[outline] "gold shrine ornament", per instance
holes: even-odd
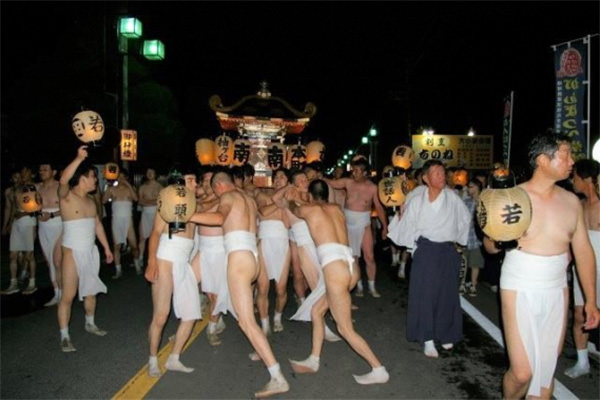
[[[526,190],[516,186],[515,187],[496,189],[488,188],[481,192],[477,209],[477,220],[479,225],[485,234],[495,241],[509,241],[519,239],[525,232],[528,228],[531,222],[532,212],[531,202]]]
[[[400,145],[395,148],[392,153],[392,163],[395,167],[402,168],[406,170],[410,169],[414,160],[414,151],[408,146],[404,145]]]

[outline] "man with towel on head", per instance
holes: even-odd
[[[157,209],[157,200],[159,193],[164,187],[156,180],[156,171],[152,168],[148,168],[145,175],[146,179],[140,186],[138,190],[138,205],[142,207],[140,218],[138,232],[138,250],[139,254],[138,263],[136,267],[137,272],[141,274],[141,266],[143,265],[145,249],[146,249],[146,241],[149,237],[152,230],[153,224]]]
[[[38,234],[40,245],[48,266],[51,280],[54,290],[54,297],[43,306],[49,307],[58,304],[61,296],[61,281],[60,266],[55,265],[54,260],[54,255],[55,247],[62,233],[62,220],[59,205],[58,191],[59,183],[55,178],[57,172],[50,163],[42,163],[39,167],[39,176],[42,182],[37,185],[37,190],[41,197],[43,206],[41,215],[38,218]]]
[[[347,193],[344,210],[350,243],[354,257],[358,260],[361,254],[361,250],[365,262],[370,295],[375,298],[382,297],[375,288],[376,268],[374,253],[374,246],[375,240],[371,228],[371,211],[373,206],[382,225],[382,237],[384,241],[387,236],[387,216],[378,196],[377,186],[367,176],[369,169],[368,162],[363,158],[359,158],[351,162],[352,170],[352,178],[341,178],[336,180],[324,179],[327,184],[335,189],[345,189]],[[363,297],[362,279],[358,279],[356,296]]]
[[[231,299],[233,315],[237,318],[240,328],[249,340],[259,357],[264,362],[271,376],[270,380],[262,389],[255,393],[255,397],[262,398],[289,391],[289,384],[283,375],[279,364],[275,358],[266,336],[257,323],[253,310],[253,301],[252,284],[257,278],[259,273],[256,237],[257,225],[257,207],[254,199],[241,189],[237,189],[229,172],[220,171],[214,174],[211,180],[211,185],[215,193],[219,198],[219,205],[216,212],[196,213],[190,221],[205,225],[223,225],[224,243],[227,256],[227,278]]]
[[[84,161],[88,156],[87,145],[79,146],[76,158],[66,167],[61,176],[58,194],[60,201],[61,216],[63,221],[62,256],[62,295],[58,308],[58,320],[61,337],[61,348],[63,352],[72,352],[76,350],[71,343],[68,327],[71,313],[71,305],[77,292],[80,300],[84,302],[85,316],[85,331],[103,337],[107,332],[98,328],[94,321],[97,293],[106,293],[107,289],[99,277],[100,259],[95,240],[98,239],[103,247],[107,263],[112,263],[113,255],[110,249],[103,226],[97,214],[96,204],[89,193],[96,189],[97,181],[96,168],[91,164]]]
[[[326,290],[326,296],[320,298],[312,308],[311,314],[313,323],[312,350],[308,359],[301,361],[290,360],[293,370],[297,373],[314,373],[318,371],[320,364],[320,357],[324,336],[324,316],[329,307],[339,331],[342,336],[358,354],[366,360],[373,370],[365,375],[353,375],[356,382],[364,385],[369,384],[386,383],[389,379],[389,375],[366,342],[354,329],[351,316],[351,302],[350,291],[356,283],[360,274],[356,265],[351,249],[348,245],[348,236],[344,214],[338,204],[327,202],[329,192],[327,184],[324,180],[314,180],[309,187],[309,191],[313,199],[313,203],[304,203],[300,201],[294,201],[291,205],[293,212],[300,218],[305,220],[315,243],[320,264],[323,266],[323,274]]]
[[[534,171],[531,179],[519,185],[530,197],[532,215],[528,229],[512,248],[507,248],[501,270],[500,290],[505,339],[509,360],[509,368],[503,378],[503,398],[512,399],[534,396],[551,399],[554,386],[554,374],[558,356],[561,352],[567,324],[569,296],[566,273],[570,258],[569,251],[574,255],[578,278],[585,297],[585,322],[582,327],[587,330],[598,327],[600,315],[596,302],[596,271],[594,251],[591,244],[582,206],[576,195],[562,188],[554,183],[568,178],[574,165],[569,137],[548,132],[534,137],[529,147],[529,162]],[[484,246],[488,252],[499,252],[497,243],[484,236]]]
[[[139,264],[137,243],[132,214],[133,207],[132,203],[137,201],[138,197],[135,190],[128,181],[127,171],[121,170],[119,174],[116,186],[109,186],[103,196],[103,202],[106,203],[110,201],[112,205],[112,217],[111,224],[112,228],[113,246],[116,274],[111,278],[116,279],[122,277],[121,254],[121,245],[129,243],[133,258],[134,266],[138,275],[141,274],[141,265]]]
[[[184,231],[169,233],[169,227],[167,222],[157,213],[154,220],[153,229],[149,238],[148,247],[148,264],[145,271],[145,277],[152,285],[153,316],[148,332],[150,352],[148,367],[148,374],[153,377],[159,377],[161,373],[157,356],[161,336],[171,310],[171,297],[174,311],[177,318],[181,320],[176,332],[172,350],[165,365],[166,370],[190,373],[195,369],[184,366],[179,359],[184,346],[190,335],[195,321],[202,318],[197,281],[189,261],[190,256],[194,243],[193,239],[196,226],[190,222],[186,223]],[[195,192],[197,181],[195,174],[174,174],[169,177],[169,184],[181,184],[182,177],[187,190]]]

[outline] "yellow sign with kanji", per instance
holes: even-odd
[[[133,130],[121,130],[121,137],[120,148],[121,160],[126,161],[137,161],[137,131]]]
[[[463,167],[469,169],[491,169],[493,165],[493,136],[489,135],[478,135],[474,136],[462,135],[439,135],[412,135],[412,148],[415,154],[415,158],[412,165],[414,169],[422,167],[425,162],[431,159],[441,160],[447,167]]]

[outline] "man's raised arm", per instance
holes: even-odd
[[[66,167],[61,175],[59,183],[60,183],[58,191],[59,198],[64,198],[68,194],[69,188],[69,181],[73,176],[75,172],[79,166],[88,156],[87,145],[83,145],[78,148],[77,155],[73,161]]]

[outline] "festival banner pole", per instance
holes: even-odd
[[[512,130],[513,118],[514,96],[514,91],[511,91],[510,98],[510,109],[509,126],[508,147],[508,155],[507,162],[505,167],[508,169],[510,164],[511,145],[512,139]]]
[[[591,35],[587,35],[586,39],[584,39],[584,43],[588,42],[587,43],[587,80],[584,81],[584,84],[587,84],[587,99],[586,120],[582,121],[586,124],[587,137],[586,156],[587,159],[590,159],[591,151],[591,145],[590,141],[591,129],[590,131],[591,125],[591,87],[592,89],[591,82]]]

